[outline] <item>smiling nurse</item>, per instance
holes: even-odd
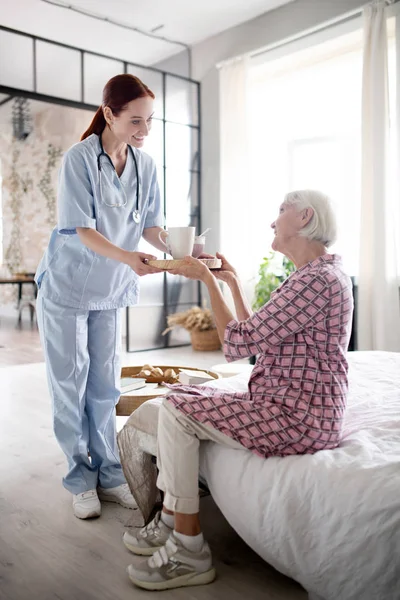
[[[64,487],[73,494],[74,515],[82,519],[101,515],[100,500],[116,502],[128,508],[134,508],[134,501],[123,475],[116,441],[115,406],[119,398],[120,364],[120,308],[137,303],[139,276],[160,272],[145,263],[154,256],[136,251],[141,236],[157,249],[166,250],[158,238],[162,223],[159,189],[154,161],[140,150],[151,128],[154,93],[136,77],[124,73],[113,78],[104,87],[102,105],[97,111],[89,128],[79,142],[65,153],[61,169],[58,190],[58,224],[52,233],[49,244],[36,273],[36,281],[39,288],[37,308],[39,328],[45,355],[49,386],[53,402],[53,415],[55,435],[68,461],[68,471],[63,480]]]

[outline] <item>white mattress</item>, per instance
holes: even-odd
[[[246,451],[234,450],[208,443],[203,447],[201,468],[216,502],[234,529],[261,557],[280,571],[299,581],[312,597],[327,600],[400,600],[400,354],[376,352],[350,354],[350,390],[344,440],[339,448],[308,455],[264,460]]]
[[[206,478],[213,497],[232,526],[259,555],[277,569],[301,583],[313,600],[400,600],[400,354],[378,352],[350,353],[350,390],[343,442],[338,449],[318,452],[314,455],[262,459],[246,450],[232,450],[210,442],[201,443],[201,473]],[[135,411],[126,424],[139,429],[142,449],[154,453],[156,424],[159,404],[159,399]],[[215,387],[236,390],[246,388],[249,374],[213,381]]]

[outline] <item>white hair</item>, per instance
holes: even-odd
[[[291,205],[295,205],[299,211],[309,208],[313,209],[313,214],[310,220],[304,228],[300,230],[299,234],[311,240],[319,241],[326,247],[333,245],[337,237],[337,226],[335,214],[331,200],[326,194],[315,190],[300,190],[287,193],[284,199],[284,203]]]

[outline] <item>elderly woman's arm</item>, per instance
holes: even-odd
[[[236,312],[238,320],[241,321],[247,320],[253,313],[253,312],[248,302],[241,283],[239,278],[236,277],[231,279],[228,284],[230,290],[233,298]]]
[[[202,281],[207,285],[213,314],[219,337],[223,345],[224,341],[224,338],[226,327],[231,320],[235,319],[228,307],[223,296],[217,281],[208,268]]]
[[[279,345],[287,338],[303,330],[309,326],[324,320],[329,303],[334,300],[339,306],[342,301],[342,290],[336,279],[328,280],[317,272],[308,272],[299,277],[292,276],[277,290],[273,294],[269,302],[246,320],[236,321],[227,306],[214,276],[204,263],[190,257],[185,257],[183,266],[171,272],[202,281],[207,285],[217,328],[220,339],[224,342],[223,348],[226,360],[232,361],[267,352],[271,347]],[[322,329],[321,334],[325,335]]]
[[[266,352],[275,346],[279,346],[284,340],[312,325],[316,326],[326,318],[327,309],[331,301],[335,301],[340,309],[340,304],[343,300],[341,286],[334,280],[329,282],[317,273],[309,273],[294,279],[294,275],[272,294],[270,301],[248,319],[242,322],[232,322],[228,324],[225,333],[224,346],[223,350],[227,361],[233,361]],[[324,325],[321,329],[321,340],[326,335]]]
[[[228,307],[223,296],[218,283],[216,279],[206,265],[197,259],[188,256],[182,261],[182,265],[176,269],[170,270],[170,274],[182,275],[188,278],[201,281],[207,286],[214,318],[220,340],[223,344],[225,330],[228,323],[234,319],[234,317]]]
[[[237,273],[235,269],[227,260],[223,254],[217,252],[216,256],[221,260],[221,268],[213,271],[214,277],[226,283],[231,291],[234,302],[237,317],[240,321],[248,319],[253,313],[253,312],[248,302]]]

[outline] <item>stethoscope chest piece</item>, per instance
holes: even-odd
[[[132,214],[133,220],[136,224],[139,224],[141,220],[141,216],[138,210],[134,210]]]

